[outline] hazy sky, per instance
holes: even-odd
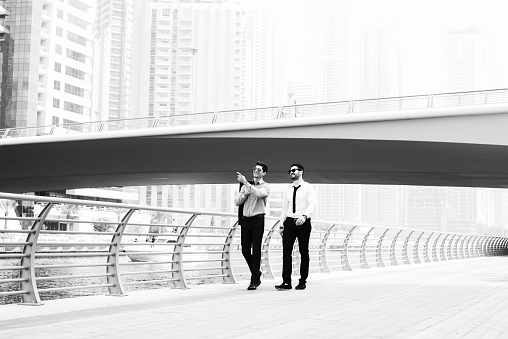
[[[399,24],[398,29],[401,45],[401,58],[400,62],[404,94],[413,94],[436,93],[444,90],[443,78],[445,62],[444,54],[445,42],[445,34],[448,29],[462,29],[473,26],[483,33],[486,52],[496,56],[501,60],[508,60],[508,20],[506,20],[507,2],[502,0],[428,0],[424,1],[404,0],[350,0],[352,28],[360,30],[371,27],[381,20]],[[254,7],[266,6],[275,10],[282,24],[286,50],[298,55],[300,48],[304,48],[299,38],[307,27],[303,24],[309,21],[309,13],[319,0],[240,0],[245,6]],[[287,62],[287,71],[291,74],[296,74],[301,67],[293,59]],[[496,83],[490,87],[501,87]],[[508,81],[501,86],[508,87]]]

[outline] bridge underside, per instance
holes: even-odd
[[[177,184],[220,184],[235,183],[237,170],[250,178],[252,167],[257,160],[267,162],[270,171],[265,179],[272,184],[289,182],[287,171],[292,163],[301,163],[306,167],[305,179],[312,183],[409,185],[508,188],[508,142],[506,130],[508,123],[508,106],[480,106],[369,115],[345,115],[196,126],[183,126],[164,129],[153,129],[0,140],[0,191],[16,193],[77,188]]]
[[[224,184],[236,182],[236,170],[251,177],[251,168],[257,159],[269,164],[269,172],[265,178],[269,183],[288,183],[287,170],[293,162],[303,163],[306,168],[305,178],[308,182],[338,184],[370,184],[485,187],[508,187],[508,146],[455,143],[408,141],[298,138],[248,138],[212,137],[190,138],[168,137],[134,137],[121,139],[73,141],[42,143],[29,143],[0,148],[0,191],[16,193],[91,187],[182,184]]]

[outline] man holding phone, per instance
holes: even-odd
[[[251,280],[247,290],[256,290],[261,283],[261,274],[260,270],[261,260],[261,249],[264,230],[264,222],[265,210],[270,190],[269,186],[263,179],[269,169],[265,163],[258,161],[253,169],[253,184],[249,183],[246,178],[241,173],[237,172],[237,180],[243,185],[238,195],[235,199],[235,205],[239,206],[243,204],[243,215],[240,220],[241,230],[241,241],[242,253],[246,261],[251,273]]]

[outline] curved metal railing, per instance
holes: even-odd
[[[155,128],[188,125],[201,125],[248,121],[320,116],[394,111],[420,109],[490,104],[508,103],[508,89],[495,89],[493,90],[473,91],[420,95],[342,101],[273,107],[183,114],[160,115],[152,117],[135,118],[77,123],[0,129],[0,139],[35,136],[129,130],[147,128]]]
[[[0,199],[10,199],[11,213],[3,211],[0,223],[0,304],[18,302],[41,305],[43,300],[64,297],[69,290],[79,290],[83,294],[98,294],[124,295],[131,289],[166,287],[187,288],[191,283],[234,282],[250,278],[250,274],[241,254],[236,214],[143,206],[137,205],[0,193]],[[327,272],[424,263],[508,254],[508,238],[493,236],[458,234],[435,231],[418,230],[313,220],[313,230],[310,242],[310,272]],[[267,216],[267,226],[262,247],[262,270],[264,278],[281,277],[282,249],[276,218]],[[37,216],[31,217],[12,216],[16,201],[32,204]],[[299,267],[296,261],[294,274],[298,274]]]

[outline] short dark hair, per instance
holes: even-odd
[[[302,172],[304,172],[304,166],[300,164],[294,163],[296,164],[292,164],[290,168],[295,167],[296,167]]]
[[[264,163],[260,161],[257,161],[256,164],[257,165],[261,166],[263,170],[263,172],[267,173],[268,171],[268,166]]]

